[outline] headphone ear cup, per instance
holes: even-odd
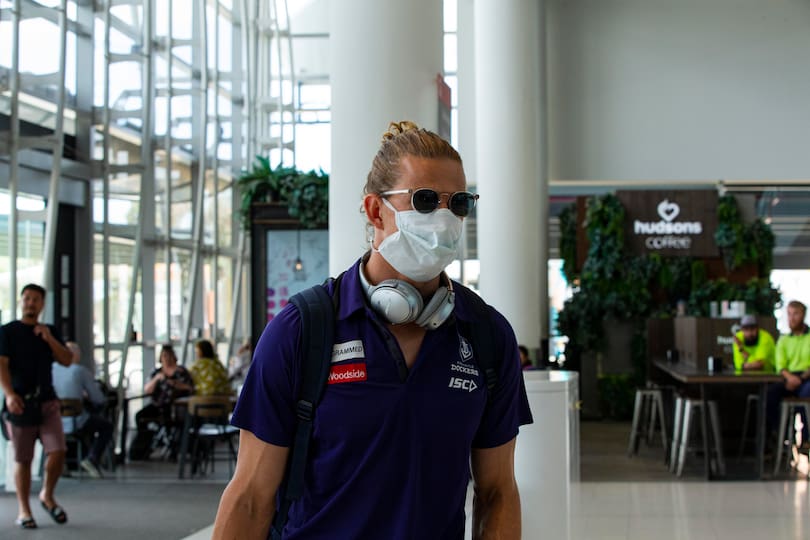
[[[454,304],[454,292],[447,287],[441,286],[437,290],[433,295],[428,303],[424,308],[415,321],[417,325],[433,330],[437,328],[449,317],[453,310]]]
[[[417,289],[406,282],[394,279],[389,279],[381,282],[375,286],[369,287],[368,296],[372,309],[393,324],[404,324],[416,320],[423,308],[422,298]]]

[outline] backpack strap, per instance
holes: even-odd
[[[500,357],[495,347],[494,330],[494,324],[491,317],[491,308],[476,294],[472,292],[464,296],[473,313],[473,319],[468,326],[471,343],[476,356],[479,369],[483,371],[489,397],[498,381],[498,369],[500,362]]]
[[[299,398],[296,404],[297,422],[295,436],[290,452],[283,488],[279,490],[280,503],[272,524],[272,534],[279,539],[287,521],[290,505],[303,494],[309,442],[312,434],[315,410],[319,404],[328,380],[333,346],[336,307],[331,296],[323,285],[316,285],[294,295],[290,300],[298,309],[301,320],[301,384]],[[334,283],[334,290],[339,286],[340,277]]]

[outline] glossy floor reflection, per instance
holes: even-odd
[[[810,490],[806,481],[777,481],[771,482],[598,482],[583,482],[572,489],[571,540],[671,540],[759,540],[763,539],[796,540],[810,538]],[[543,539],[541,531],[525,531],[524,539]]]

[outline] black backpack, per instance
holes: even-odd
[[[333,295],[329,295],[324,285],[316,285],[291,296],[290,301],[298,310],[301,318],[302,374],[300,393],[296,408],[298,420],[285,475],[279,491],[279,508],[274,517],[270,537],[275,540],[282,538],[282,532],[286,524],[291,504],[303,494],[305,469],[313,426],[314,415],[328,381],[335,330],[335,323],[338,305],[341,276],[329,280],[333,285]],[[490,312],[491,308],[475,293],[465,295],[474,311],[473,321],[466,330],[472,345],[479,368],[483,371],[489,395],[497,382],[499,361],[496,353]]]

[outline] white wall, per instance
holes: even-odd
[[[549,161],[551,179],[639,179],[662,180],[693,179],[810,179],[810,1],[796,0],[547,0],[548,29]]]

